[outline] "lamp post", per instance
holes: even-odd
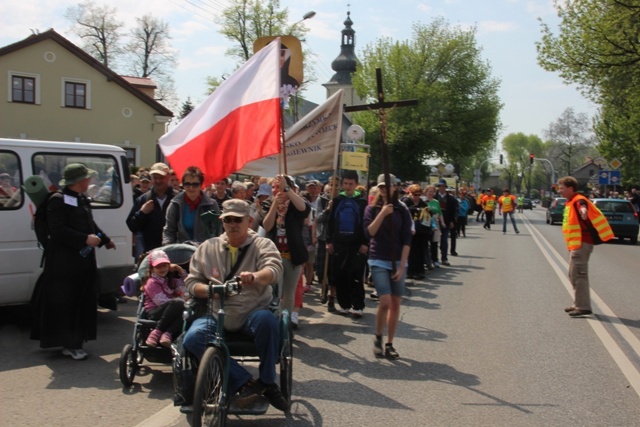
[[[314,11],[307,11],[302,17],[302,19],[292,24],[289,30],[289,35],[292,35],[292,33],[295,27],[299,24],[306,20],[313,18],[316,14],[316,12]]]

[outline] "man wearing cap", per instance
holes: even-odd
[[[494,193],[493,188],[486,189],[486,193],[482,200],[482,204],[485,215],[485,223],[483,228],[490,230],[490,226],[494,221],[494,214],[496,206],[497,201],[497,197]]]
[[[239,331],[253,338],[260,356],[259,379],[255,382],[249,372],[232,359],[229,368],[229,395],[239,392],[234,398],[234,405],[241,407],[251,406],[261,393],[265,395],[273,406],[283,411],[288,410],[289,404],[277,386],[275,366],[278,355],[280,338],[279,331],[279,321],[268,307],[273,297],[271,285],[281,280],[283,270],[282,261],[278,249],[270,239],[258,236],[251,228],[250,204],[244,200],[232,199],[223,202],[223,213],[220,217],[225,231],[221,236],[208,239],[198,247],[191,260],[190,273],[185,281],[189,293],[196,298],[211,298],[210,282],[223,282],[235,276],[240,276],[243,288],[241,293],[228,298],[225,303],[225,329],[229,331]],[[212,310],[205,316],[195,320],[185,335],[183,346],[200,360],[206,348],[206,337],[214,336],[219,305],[214,301]]]
[[[33,312],[31,339],[39,340],[41,348],[63,347],[62,354],[77,360],[85,360],[88,355],[83,349],[84,342],[97,339],[97,301],[95,248],[104,246],[108,249],[115,249],[115,244],[95,223],[92,216],[90,201],[83,193],[87,191],[91,177],[96,173],[82,164],[74,163],[65,167],[63,174],[64,179],[60,183],[63,191],[52,194],[46,206],[46,221],[50,238],[45,253],[45,264],[43,272],[37,281],[32,300]],[[87,254],[87,247],[91,248]]]
[[[163,163],[155,163],[151,168],[149,172],[153,182],[151,189],[137,198],[126,221],[128,228],[134,233],[142,233],[144,253],[162,245],[163,229],[165,225],[166,212],[173,197],[177,194],[169,185],[169,167]],[[141,254],[136,254],[136,258],[140,255]]]
[[[456,239],[454,235],[458,213],[458,204],[455,198],[451,194],[447,193],[447,184],[444,179],[440,179],[437,186],[438,190],[436,194],[436,198],[439,202],[445,226],[441,228],[441,240],[440,244],[441,256],[441,264],[447,266],[451,265],[448,260],[449,241],[449,235],[452,239]],[[457,256],[458,254],[454,251],[455,246],[452,244],[452,255]]]

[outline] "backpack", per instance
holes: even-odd
[[[46,251],[49,243],[50,235],[47,220],[47,208],[50,201],[53,197],[61,197],[62,193],[57,191],[48,194],[44,201],[42,201],[40,205],[37,206],[34,216],[34,229],[39,247]]]
[[[355,239],[358,228],[361,226],[360,207],[355,198],[343,197],[335,210],[334,217],[337,222],[337,237],[341,240],[351,240]]]

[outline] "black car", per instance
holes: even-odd
[[[527,209],[532,210],[533,208],[533,206],[532,199],[528,198],[524,198],[523,203],[523,209]]]

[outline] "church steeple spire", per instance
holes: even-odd
[[[332,63],[332,69],[336,72],[329,82],[329,84],[342,84],[351,85],[352,81],[351,80],[352,74],[355,73],[358,62],[355,52],[355,32],[352,27],[353,23],[350,17],[350,11],[348,11],[346,20],[344,22],[345,27],[342,31],[342,36],[341,51],[339,55]]]

